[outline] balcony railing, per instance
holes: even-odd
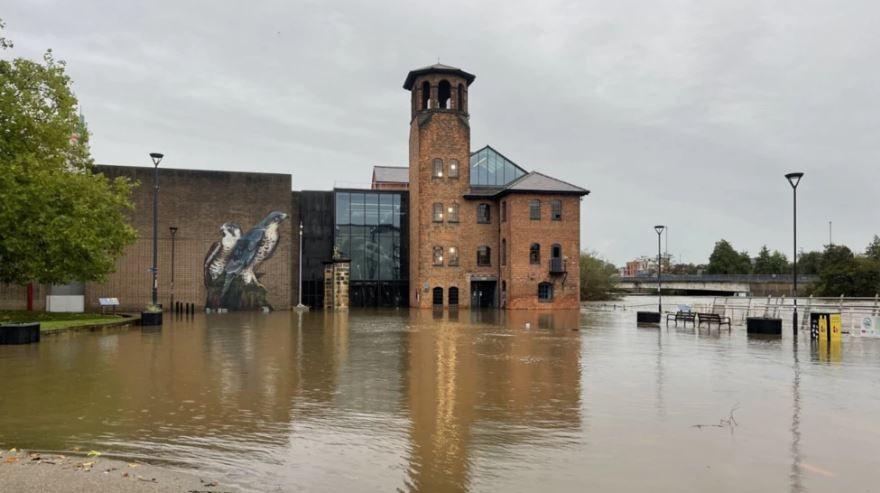
[[[562,258],[550,258],[550,274],[564,274],[566,271],[564,263]]]

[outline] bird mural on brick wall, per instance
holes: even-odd
[[[258,267],[272,256],[277,248],[280,239],[279,224],[289,216],[284,213],[273,210],[261,222],[242,235],[239,227],[232,223],[225,223],[221,228],[222,238],[213,246],[205,261],[205,282],[207,289],[206,307],[214,309],[221,308],[236,310],[271,308],[267,300],[267,291],[259,279],[263,275],[257,271]]]

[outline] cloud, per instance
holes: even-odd
[[[73,10],[64,2],[13,0],[3,13],[16,55],[36,57],[49,46],[67,62],[93,136],[93,156],[102,163],[147,165],[150,150],[164,150],[167,166],[292,173],[297,189],[330,189],[336,180],[368,182],[372,164],[406,165],[409,99],[401,84],[408,70],[441,60],[477,74],[471,93],[472,149],[489,143],[526,168],[539,170],[593,190],[583,203],[583,247],[596,250],[618,263],[653,251],[654,223],[670,225],[670,252],[693,262],[705,261],[715,241],[723,237],[754,253],[764,244],[790,254],[791,192],[782,174],[797,169],[807,173],[799,191],[800,245],[809,251],[827,242],[827,221],[834,220],[835,240],[862,249],[879,226],[877,179],[879,114],[876,109],[880,44],[873,21],[880,12],[876,2],[647,1],[457,2],[260,2],[244,7],[240,2],[156,3],[82,2]]]

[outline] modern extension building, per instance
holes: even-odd
[[[284,310],[299,303],[299,275],[302,275],[302,303],[321,308],[325,295],[325,265],[334,258],[349,261],[348,307],[427,307],[576,308],[579,303],[580,201],[589,191],[538,172],[526,170],[490,146],[471,151],[468,94],[475,76],[455,67],[438,64],[411,71],[402,86],[412,94],[408,167],[374,166],[370,189],[337,188],[331,191],[292,191],[292,175],[159,168],[159,290],[162,303],[194,303],[197,308],[255,309],[265,306]],[[98,309],[98,298],[118,297],[122,309],[139,310],[150,301],[152,168],[104,165],[95,169],[109,176],[126,176],[141,183],[134,193],[131,220],[140,237],[118,261],[116,270],[105,282],[58,287],[38,286],[37,309],[44,307],[49,295],[80,296],[86,309]],[[25,302],[24,287],[0,286],[0,308],[21,308]],[[298,248],[301,223],[302,251]]]

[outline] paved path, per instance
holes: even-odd
[[[39,454],[22,451],[2,450],[0,454],[0,492],[81,493],[127,492],[136,493],[209,493],[234,492],[239,490],[199,477],[144,464],[123,462],[104,458],[51,454]]]

